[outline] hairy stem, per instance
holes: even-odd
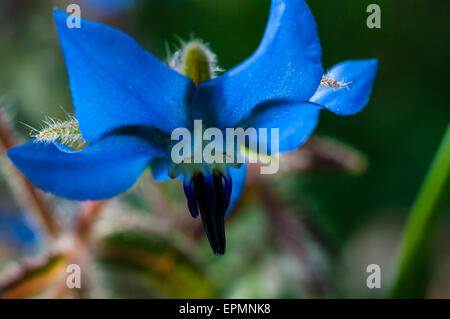
[[[6,161],[5,165],[10,178],[14,181],[9,181],[14,192],[14,194],[21,203],[25,197],[25,207],[30,210],[36,213],[50,235],[56,238],[59,233],[59,228],[54,219],[54,215],[51,207],[45,200],[39,190],[8,161]],[[0,155],[4,155],[8,149],[21,143],[20,142],[11,126],[7,116],[0,105]]]

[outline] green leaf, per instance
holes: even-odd
[[[18,272],[8,276],[5,276],[0,282],[0,298],[14,299],[19,298],[26,298],[33,297],[42,292],[46,289],[59,282],[65,273],[65,268],[67,264],[67,259],[62,255],[56,255],[31,263],[27,263],[22,265]]]
[[[216,289],[200,265],[195,262],[187,255],[168,241],[158,236],[141,231],[124,230],[109,235],[102,239],[96,249],[96,259],[103,277],[104,286],[110,293],[109,297],[118,298],[212,298],[216,297]]]
[[[424,297],[425,293],[426,277],[426,269],[428,265],[428,251],[430,238],[433,232],[437,214],[439,213],[438,204],[441,195],[445,194],[444,190],[449,180],[450,166],[450,125],[449,123],[443,138],[435,157],[415,202],[405,229],[397,258],[397,271],[393,286],[390,295],[391,298],[411,298]]]

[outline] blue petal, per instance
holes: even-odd
[[[230,167],[229,168],[229,172],[231,176],[232,182],[232,189],[230,201],[230,204],[226,213],[225,216],[228,216],[240,198],[242,194],[242,192],[245,186],[247,173],[247,169],[245,164],[243,164],[240,168]]]
[[[154,159],[153,159],[150,165],[152,175],[153,179],[157,182],[164,182],[172,179],[169,175],[170,158],[156,158]]]
[[[161,151],[155,148],[144,140],[137,137],[123,136],[110,136],[93,143],[80,151],[65,152],[52,143],[47,144],[31,141],[23,145],[10,149],[8,155],[14,164],[38,187],[44,190],[69,199],[84,200],[96,200],[110,198],[130,188],[136,181],[148,165],[152,157],[160,155]]]
[[[199,87],[194,97],[192,117],[208,120],[221,128],[233,126],[248,115],[255,106],[268,100],[279,99],[301,102],[309,100],[315,92],[320,82],[323,72],[321,64],[321,49],[314,19],[305,2],[301,0],[272,0],[270,16],[263,39],[259,47],[251,57],[225,74],[211,81],[202,83]],[[206,111],[209,117],[203,116]]]
[[[289,103],[281,101],[276,101],[259,105],[245,121],[244,127],[252,127],[257,129],[258,139],[262,138],[259,133],[261,128],[267,129],[267,139],[257,142],[266,142],[268,155],[277,151],[271,148],[278,142],[278,151],[281,152],[294,150],[301,146],[309,137],[312,133],[317,125],[321,107],[308,102],[298,103]],[[272,142],[271,128],[278,128],[279,132],[279,140],[274,137]]]
[[[338,82],[349,83],[346,87],[338,89],[327,87],[320,87],[311,99],[312,102],[322,105],[334,113],[341,115],[351,115],[360,111],[368,102],[371,92],[373,83],[376,73],[378,64],[376,59],[346,61],[336,65],[328,72],[326,76],[331,79]]]
[[[153,180],[157,182],[165,182],[173,179],[177,179],[183,181],[184,181],[184,176],[180,172],[176,170],[172,170],[170,173],[179,175],[174,176],[169,175],[169,171],[173,164],[173,163],[169,154],[165,157],[160,157],[152,159],[150,164],[150,168],[152,175]]]
[[[68,29],[67,22],[68,14],[60,10],[55,10],[54,15],[60,41],[68,70],[71,90],[76,114],[84,139],[91,142],[119,128],[138,126],[155,127],[170,134],[175,127],[186,127],[186,109],[195,86],[191,80],[166,66],[144,50],[131,38],[122,32],[102,24],[81,19],[81,28]]]

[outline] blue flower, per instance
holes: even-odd
[[[31,252],[40,245],[41,235],[37,230],[36,225],[30,222],[24,213],[18,211],[8,212],[0,209],[0,241],[12,246],[12,247],[26,252]]]
[[[272,0],[269,21],[260,46],[251,57],[221,76],[207,81],[186,76],[167,66],[145,51],[132,39],[124,33],[99,23],[83,20],[81,29],[69,29],[66,25],[67,14],[59,10],[53,12],[68,71],[74,105],[82,136],[90,144],[79,152],[58,143],[43,144],[32,141],[10,150],[8,155],[17,167],[37,186],[44,190],[70,199],[93,200],[110,198],[130,188],[149,165],[156,180],[167,180],[169,175],[183,179],[189,210],[194,217],[200,214],[213,251],[221,255],[225,250],[224,219],[241,195],[246,180],[246,166],[223,165],[219,166],[201,165],[186,169],[174,170],[170,155],[171,144],[170,135],[174,129],[181,127],[193,130],[193,120],[200,119],[208,127],[223,129],[230,127],[279,128],[279,151],[290,151],[299,147],[310,135],[317,124],[319,111],[325,108],[340,115],[355,114],[367,103],[377,67],[376,60],[349,61],[337,65],[324,76],[321,61],[321,49],[314,19],[306,4],[300,0]]]

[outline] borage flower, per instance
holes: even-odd
[[[10,212],[4,211],[0,206],[0,244],[6,244],[8,248],[17,249],[32,253],[34,249],[38,247],[41,241],[42,237],[38,231],[36,226],[28,219],[26,214],[18,211]]]
[[[324,76],[321,64],[321,49],[314,19],[303,0],[273,0],[267,27],[261,43],[253,55],[243,63],[214,79],[214,57],[207,47],[198,42],[187,44],[172,61],[170,68],[142,49],[137,43],[124,33],[99,23],[82,20],[81,29],[69,29],[66,24],[67,14],[59,10],[53,12],[68,71],[74,107],[82,136],[89,144],[79,152],[57,142],[44,144],[32,141],[10,150],[8,154],[12,161],[36,186],[60,196],[78,200],[94,200],[110,198],[130,188],[149,165],[155,179],[159,181],[170,177],[182,179],[190,213],[195,217],[200,213],[212,250],[219,255],[225,252],[224,219],[239,198],[245,183],[246,165],[176,164],[171,160],[171,132],[178,127],[193,130],[195,120],[202,120],[205,128],[279,128],[279,152],[295,150],[308,138],[317,124],[319,111],[324,108],[341,115],[356,113],[367,103],[377,65],[376,60],[350,61],[339,64]]]

